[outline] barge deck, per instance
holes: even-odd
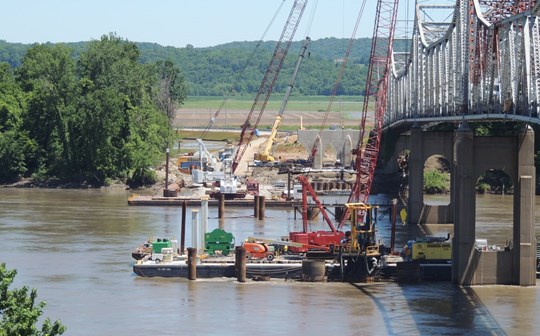
[[[181,206],[185,201],[187,206],[201,206],[201,198],[183,197],[171,197],[155,196],[133,195],[128,198],[128,205],[133,206]],[[301,202],[297,201],[273,200],[266,200],[265,205],[266,207],[281,208],[293,208],[301,206]],[[254,200],[250,198],[248,199],[241,199],[225,200],[225,206],[236,207],[252,207]],[[212,199],[208,199],[208,206],[218,206],[219,204],[218,200]]]

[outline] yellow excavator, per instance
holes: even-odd
[[[257,160],[260,165],[265,165],[272,164],[276,159],[270,154],[275,141],[279,125],[283,119],[283,115],[287,104],[299,70],[300,66],[305,54],[307,48],[310,41],[310,37],[306,37],[305,41],[301,49],[292,77],[288,86],[281,105],[280,109],[272,127],[271,133],[267,140],[263,150],[261,152],[254,155],[254,159]]]

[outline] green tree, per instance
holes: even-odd
[[[426,170],[424,173],[424,193],[431,194],[446,193],[449,191],[449,187],[450,182],[448,173],[441,172],[437,170]]]
[[[2,63],[0,66],[0,165],[0,183],[12,182],[18,179],[27,173],[27,160],[33,157],[36,150],[35,143],[29,139],[27,133],[21,130],[22,120],[22,112],[24,108],[23,94],[16,84],[14,76],[9,65]]]
[[[165,147],[172,137],[172,133],[169,123],[169,113],[161,113],[158,107],[157,98],[162,78],[170,79],[168,91],[172,100],[183,98],[184,93],[176,90],[184,86],[178,70],[171,65],[165,66],[161,69],[154,65],[143,64],[139,63],[139,50],[135,44],[124,40],[112,33],[90,43],[87,51],[81,53],[78,65],[80,80],[79,84],[81,95],[77,108],[78,112],[73,124],[75,142],[80,153],[77,159],[80,170],[88,174],[93,174],[96,179],[102,183],[109,178],[127,178],[136,171],[147,169],[158,162]]]
[[[158,75],[158,81],[157,85],[158,89],[156,100],[158,106],[163,113],[168,117],[169,123],[172,127],[176,114],[176,108],[186,99],[186,89],[183,78],[180,73],[180,70],[170,61],[158,61],[156,64],[156,72]]]
[[[37,296],[37,289],[30,290],[27,286],[19,289],[10,289],[16,275],[16,270],[8,270],[3,262],[0,266],[0,336],[13,336],[17,335],[34,336],[51,336],[60,335],[64,333],[66,329],[58,320],[53,323],[47,317],[40,328],[36,326],[46,304],[45,302],[36,302]]]
[[[45,169],[48,174],[59,175],[69,175],[71,168],[71,151],[68,124],[72,114],[74,114],[73,103],[76,96],[75,91],[76,84],[75,69],[75,62],[72,57],[72,50],[62,44],[54,45],[46,45],[40,44],[30,48],[24,58],[21,66],[16,72],[18,83],[27,95],[27,106],[24,121],[23,128],[38,145],[38,161],[31,164],[33,169]]]

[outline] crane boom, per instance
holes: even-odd
[[[261,118],[269,98],[272,92],[283,64],[285,58],[306,6],[308,0],[295,0],[292,8],[280,38],[277,44],[274,52],[253,104],[245,122],[242,126],[239,143],[232,164],[232,171],[235,172],[246,150],[248,145],[252,138]]]
[[[305,40],[298,57],[294,71],[281,104],[280,109],[276,118],[273,125],[270,135],[265,146],[263,150],[260,154],[256,155],[256,159],[263,161],[263,162],[274,161],[275,159],[270,153],[272,147],[275,141],[276,136],[278,128],[283,118],[283,115],[289,99],[292,89],[294,86],[296,79],[301,63],[304,58],[305,52],[308,46],[310,39],[308,36]]]
[[[241,71],[237,73],[236,80],[229,90],[227,94],[224,98],[219,106],[209,121],[203,132],[200,137],[200,139],[204,139],[218,117],[221,111],[234,91],[236,86],[239,82],[241,76],[250,65],[252,65],[252,61],[255,57],[257,51],[261,45],[268,31],[281,10],[286,0],[282,0],[282,1],[265,30],[263,34],[256,44],[255,48],[247,59],[247,60]]]
[[[388,78],[390,72],[391,56],[395,30],[398,5],[399,0],[378,0],[377,5],[369,65],[361,120],[359,141],[353,152],[356,156],[355,162],[356,178],[347,203],[363,202],[367,205],[376,166],[379,150],[383,117],[386,107],[386,101]],[[375,111],[373,117],[373,128],[369,133],[366,143],[363,147],[369,103],[372,96],[375,96]],[[350,209],[346,208],[338,227],[342,227],[349,214]]]

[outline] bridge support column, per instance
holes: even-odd
[[[322,139],[319,137],[317,137],[315,141],[317,142],[317,153],[314,158],[313,167],[313,168],[320,169],[323,167],[323,160],[325,148],[323,146]]]
[[[454,232],[452,254],[452,281],[460,285],[470,285],[475,272],[474,265],[472,261],[475,241],[475,189],[474,162],[473,139],[473,133],[465,121],[459,127],[455,135],[454,146],[454,178],[452,181],[452,201],[454,204]]]
[[[423,197],[423,181],[424,165],[422,147],[423,149],[423,141],[422,128],[415,124],[411,129],[410,142],[409,165],[409,181],[408,216],[408,224],[417,224],[419,221],[424,202]]]
[[[517,285],[526,286],[534,286],[536,283],[536,244],[534,219],[535,189],[534,145],[534,132],[529,125],[518,142],[518,174],[514,197],[514,220],[513,243],[513,283]]]

